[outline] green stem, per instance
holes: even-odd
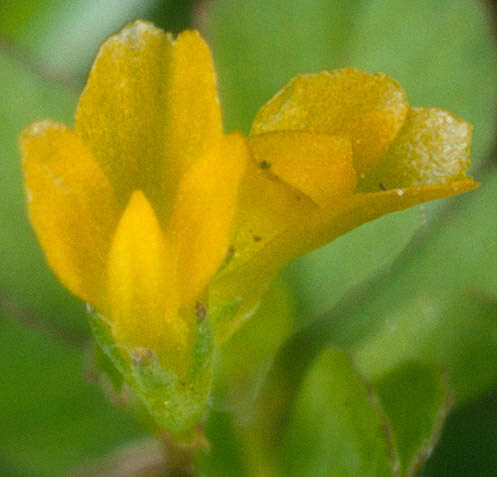
[[[201,427],[197,426],[190,438],[186,440],[179,440],[168,434],[164,434],[163,439],[166,452],[166,462],[165,477],[194,477],[197,475],[194,463],[194,458],[196,451],[202,449],[206,450],[209,446]]]

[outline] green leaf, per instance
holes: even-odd
[[[494,364],[497,359],[497,299],[493,302],[481,297],[468,295],[455,298],[453,304],[449,306],[429,295],[423,295],[400,307],[395,313],[390,314],[388,322],[372,337],[360,345],[354,354],[359,368],[372,379],[401,365],[405,362],[411,360],[421,363],[442,365],[448,370],[450,383],[459,401],[476,397],[494,386],[497,381],[497,370]]]
[[[195,460],[199,475],[207,477],[213,476],[218,477],[243,477],[248,476],[245,462],[247,451],[237,433],[234,416],[230,412],[210,409],[206,419],[203,424],[204,431],[209,442],[209,449],[198,452]]]
[[[292,290],[298,298],[297,326],[302,325],[330,310],[350,289],[372,276],[377,271],[389,267],[397,256],[404,250],[424,218],[424,205],[417,208],[385,216],[373,222],[369,222],[339,238],[322,248],[304,256],[289,265],[283,272],[284,276],[289,282]]]
[[[376,390],[391,427],[400,462],[400,475],[411,476],[416,475],[426,459],[431,453],[438,440],[443,423],[450,407],[450,396],[448,386],[445,379],[440,370],[432,366],[420,365],[414,362],[407,362],[383,376],[375,383]]]
[[[213,341],[212,331],[208,318],[197,324],[196,338],[191,353],[191,359],[187,372],[181,376],[170,370],[163,368],[153,350],[145,348],[128,348],[115,342],[112,336],[111,325],[107,319],[89,307],[90,326],[97,343],[148,411],[159,427],[175,435],[179,438],[189,438],[190,432],[200,419],[207,406],[207,399],[211,388],[212,378],[212,363]]]
[[[478,401],[466,404],[455,410],[448,418],[438,446],[426,464],[423,470],[423,477],[433,477],[448,476],[452,477],[489,476],[493,475],[497,466],[497,388]]]
[[[14,475],[49,477],[56,475],[67,475],[82,462],[91,460],[107,453],[116,446],[140,436],[143,432],[135,422],[108,403],[99,389],[85,379],[85,354],[80,349],[64,346],[32,328],[26,328],[5,314],[0,312],[0,346],[3,358],[0,362],[0,414],[2,424],[0,428],[0,460],[15,471]],[[1,475],[12,475],[1,471]]]
[[[390,437],[388,424],[375,399],[374,392],[355,371],[347,354],[337,350],[326,350],[313,366],[304,382],[294,408],[294,412],[284,444],[284,470],[283,475],[305,477],[342,477],[371,476],[378,477],[395,475],[394,469],[397,465],[395,453]]]

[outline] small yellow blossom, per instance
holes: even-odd
[[[471,138],[471,126],[447,112],[436,108],[411,108],[401,87],[385,74],[372,75],[352,68],[298,76],[259,110],[249,137],[224,133],[210,52],[197,32],[187,30],[175,39],[148,23],[139,20],[106,41],[99,52],[78,106],[74,130],[52,121],[36,122],[22,134],[21,143],[30,217],[52,269],[72,292],[93,305],[110,320],[115,341],[130,348],[152,348],[160,357],[161,363],[176,369],[191,348],[197,321],[208,309],[218,340],[224,340],[254,312],[278,270],[291,260],[374,218],[424,202],[470,190],[477,185],[465,175]]]
[[[224,260],[230,243],[239,185],[248,157],[247,141],[238,133],[224,135],[210,51],[197,32],[187,30],[175,39],[148,23],[137,21],[107,40],[101,47],[78,106],[74,130],[52,121],[37,122],[22,133],[21,144],[30,218],[51,266],[65,285],[75,294],[93,305],[110,320],[116,342],[127,347],[152,349],[167,367],[177,369],[186,358],[195,337],[196,310],[206,307],[205,297],[207,284]]]
[[[239,305],[235,314],[219,313],[219,320],[215,325],[218,340],[224,340],[250,316],[258,306],[261,296],[282,266],[300,255],[322,246],[359,225],[391,212],[402,210],[427,201],[468,191],[479,185],[465,175],[471,142],[472,128],[468,123],[439,108],[409,107],[405,93],[397,82],[383,74],[373,75],[351,67],[339,70],[300,75],[295,78],[258,111],[248,139],[252,158],[248,165],[241,187],[232,260],[215,278],[210,287],[211,307],[220,309],[237,296]]]

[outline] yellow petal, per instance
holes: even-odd
[[[356,175],[352,163],[352,151],[350,142],[347,138],[302,131],[283,131],[256,135],[249,137],[250,148],[254,159],[261,166],[285,182],[306,195],[316,203],[321,206],[329,205],[339,197],[352,192],[356,185]]]
[[[255,161],[251,160],[247,164],[246,172],[240,186],[240,197],[235,226],[235,234],[233,244],[232,257],[227,267],[229,269],[238,267],[240,263],[250,259],[254,254],[286,229],[297,223],[311,211],[317,208],[316,204],[305,195],[291,187],[272,174],[266,169],[262,169]]]
[[[166,240],[156,216],[149,202],[141,191],[134,191],[115,232],[110,252],[107,272],[108,282],[109,303],[105,314],[111,318],[116,341],[134,347],[143,347],[161,351],[165,355],[170,354],[179,355],[184,351],[188,343],[188,326],[178,314],[179,304],[175,258],[170,246]]]
[[[355,170],[361,175],[377,164],[402,126],[409,109],[405,94],[396,81],[383,74],[372,75],[353,68],[346,68],[341,70],[325,71],[315,74],[300,75],[294,79],[263,107],[259,110],[252,128],[252,134],[260,134],[265,132],[281,130],[306,130],[349,137],[352,143]]]
[[[247,162],[248,152],[245,139],[240,135],[235,133],[225,137],[218,147],[213,148],[191,166],[184,176],[178,190],[178,195],[168,232],[178,256],[178,274],[180,285],[182,303],[189,305],[199,298],[209,281],[225,259],[230,243],[232,224],[236,209],[239,184]]]
[[[363,193],[356,193],[350,198],[335,206],[319,210],[316,214],[308,216],[299,229],[295,229],[290,233],[280,237],[272,243],[271,247],[285,249],[287,256],[287,261],[324,245],[341,235],[367,222],[392,212],[403,210],[422,203],[436,199],[454,195],[474,189],[480,185],[469,179],[465,179],[448,184],[416,186],[379,192]],[[270,249],[265,253],[271,253]]]
[[[279,236],[296,227],[309,215],[319,208],[313,201],[258,165],[254,160],[249,160],[240,188],[239,208],[235,223],[235,233],[230,259],[225,266],[214,278],[209,286],[209,307],[216,321],[213,325],[217,342],[226,340],[247,319],[255,312],[263,295],[284,263],[280,258],[280,250],[274,250],[271,256],[258,259],[262,251]],[[234,318],[233,312],[225,313],[221,310],[233,307],[239,307]]]
[[[105,263],[111,237],[119,216],[118,205],[109,182],[89,151],[77,136],[65,126],[54,122],[44,121],[31,125],[20,138],[28,206],[31,221],[47,257],[48,262],[64,285],[80,298],[100,307],[103,303],[104,287]]]
[[[113,183],[123,204],[127,203],[132,190],[142,189],[153,203],[158,214],[168,213],[181,175],[195,159],[201,156],[217,142],[222,132],[221,116],[217,97],[214,71],[209,49],[196,31],[185,31],[176,40],[148,22],[136,21],[123,29],[120,33],[109,38],[101,47],[94,64],[86,87],[80,99],[76,117],[76,131],[90,147]]]
[[[239,303],[239,307],[235,314],[215,324],[216,339],[220,342],[224,341],[256,311],[262,297],[282,267],[299,256],[322,246],[360,225],[389,213],[402,210],[427,201],[458,194],[475,188],[479,185],[471,180],[467,179],[449,184],[420,186],[381,192],[355,194],[330,207],[309,209],[307,213],[281,233],[276,234],[261,247],[253,252],[249,260],[234,260],[214,281],[210,288],[210,305],[218,309],[229,306],[230,302]]]
[[[463,179],[469,163],[469,155],[471,143],[472,129],[471,125],[444,110],[437,108],[412,108],[409,113],[405,125],[391,146],[386,156],[375,170],[371,171],[360,185],[361,190],[373,190],[400,188],[416,185],[431,184],[443,184]]]
[[[207,45],[197,31],[185,31],[179,35],[174,45],[174,69],[170,82],[169,129],[165,132],[168,140],[167,157],[164,171],[166,175],[170,173],[171,166],[178,167],[185,171],[192,162],[206,153],[218,142],[223,133],[221,114],[217,93],[215,72],[210,52]]]

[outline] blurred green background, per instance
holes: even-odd
[[[283,274],[295,298],[294,332],[316,322],[327,328],[327,343],[352,352],[358,370],[388,395],[388,376],[408,363],[440,365],[446,374],[456,403],[436,446],[422,473],[427,476],[497,476],[497,152],[497,25],[493,3],[474,0],[293,0],[92,0],[69,2],[65,0],[0,0],[0,333],[0,476],[48,476],[72,474],[121,445],[146,436],[146,430],[133,417],[108,403],[88,369],[89,332],[83,305],[61,286],[48,269],[26,216],[17,139],[20,130],[35,120],[49,118],[72,124],[76,102],[100,42],[133,19],[145,18],[174,33],[191,26],[200,29],[213,47],[226,129],[247,131],[258,108],[298,73],[352,65],[373,72],[382,71],[396,78],[406,90],[411,104],[444,107],[475,125],[471,174],[484,185],[476,192],[389,216],[362,227],[292,264]],[[226,439],[215,440],[226,463],[238,460]],[[299,422],[307,418],[298,415],[289,435],[289,450],[298,440]],[[223,429],[224,412],[216,412],[214,428]],[[212,475],[233,475],[216,470]]]

